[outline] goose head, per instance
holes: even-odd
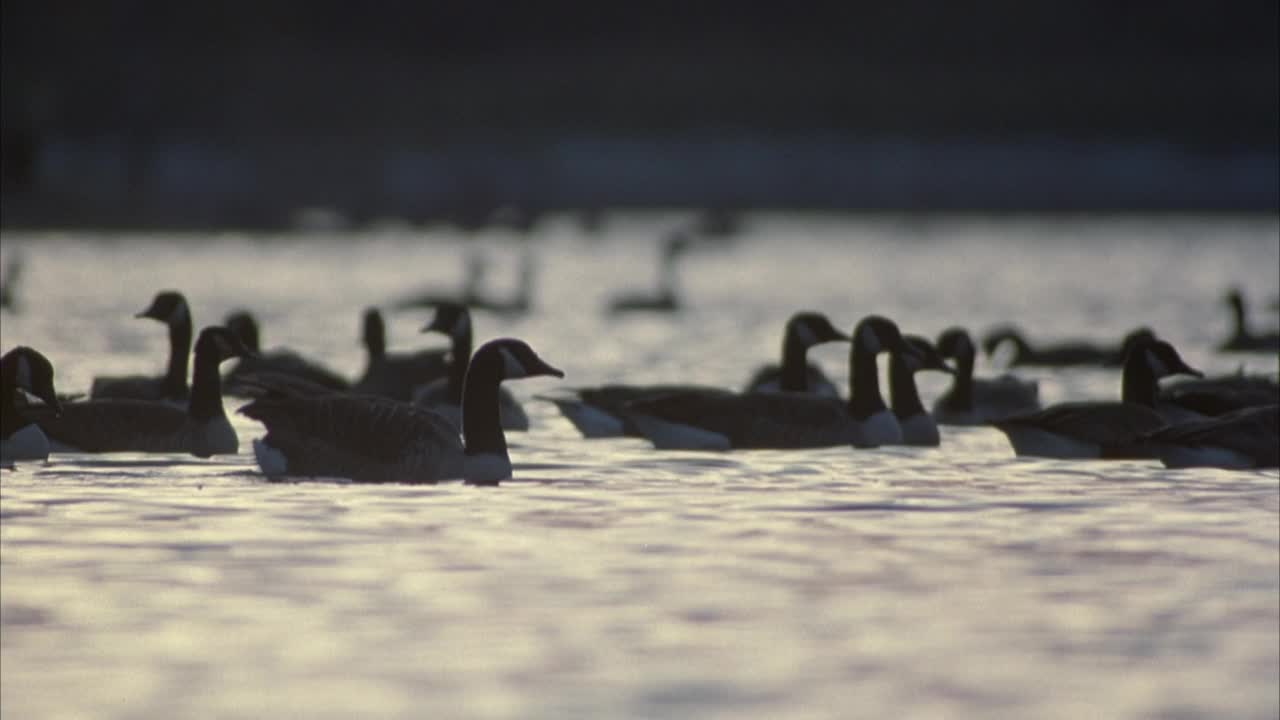
[[[171,326],[185,320],[189,321],[190,316],[188,304],[181,292],[170,290],[165,290],[156,294],[151,303],[145,310],[135,314],[135,318],[150,318],[164,323]]]
[[[939,350],[930,341],[923,337],[910,334],[903,336],[904,343],[916,352],[918,357],[919,365],[915,370],[935,370],[950,374],[956,374],[955,369],[948,365]]]
[[[807,311],[797,313],[788,320],[786,334],[796,340],[805,348],[828,342],[839,341],[847,341],[851,338],[846,334],[837,330],[826,316],[820,313]]]
[[[1199,377],[1204,377],[1202,372],[1189,366],[1170,343],[1152,337],[1138,340],[1130,347],[1126,360],[1126,366],[1137,362],[1146,367],[1156,380],[1173,375],[1184,374]]]
[[[539,357],[528,344],[520,340],[511,338],[502,338],[487,342],[478,349],[473,356],[471,366],[473,370],[486,367],[490,368],[489,372],[495,372],[498,380],[509,380],[540,376],[564,377],[564,372],[552,366]]]
[[[39,352],[27,346],[18,346],[6,353],[0,361],[3,365],[6,382],[12,382],[15,390],[20,389],[34,395],[52,408],[56,414],[61,414],[62,408],[54,387],[54,370],[49,360]]]
[[[899,353],[910,369],[914,370],[922,363],[922,359],[914,348],[905,341],[898,326],[890,319],[877,315],[870,315],[863,318],[855,328],[853,335],[853,351],[875,355],[881,352]]]
[[[259,328],[255,318],[250,312],[242,310],[229,313],[224,320],[224,326],[239,338],[243,345],[250,350],[256,352],[260,351]]]
[[[198,336],[195,346],[195,353],[199,356],[205,356],[213,358],[219,363],[228,359],[236,357],[257,357],[257,353],[246,346],[234,332],[224,326],[211,326],[203,329]]]
[[[971,338],[965,329],[958,327],[953,327],[945,330],[938,336],[936,348],[941,357],[954,359],[960,361],[967,357],[971,360],[977,354]]]
[[[447,335],[452,339],[456,339],[471,332],[471,320],[468,308],[461,303],[449,302],[443,302],[436,305],[435,314],[430,322],[422,328],[421,332],[436,332]]]
[[[1018,354],[1024,353],[1029,349],[1029,345],[1018,328],[1011,326],[1003,326],[988,333],[983,340],[983,350],[989,356],[993,355],[998,348],[1005,342],[1011,342],[1015,345]]]

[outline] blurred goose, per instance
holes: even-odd
[[[383,398],[345,393],[293,396],[286,392],[269,394],[251,401],[240,412],[265,424],[267,435],[253,443],[256,460],[267,476],[322,476],[347,478],[357,482],[434,482],[447,479],[460,479],[479,484],[492,484],[512,476],[512,468],[498,414],[498,391],[501,381],[543,375],[563,377],[563,373],[542,360],[526,343],[513,339],[498,339],[482,345],[471,359],[464,386],[462,442],[455,427],[440,415],[429,410]]]
[[[1074,459],[1150,457],[1150,450],[1142,446],[1142,437],[1167,425],[1166,419],[1154,410],[1159,379],[1177,374],[1187,374],[1200,377],[1201,373],[1187,365],[1170,344],[1161,340],[1149,339],[1134,344],[1122,370],[1122,398],[1120,402],[1108,401],[1062,403],[1037,411],[996,420],[991,423],[1007,435],[1016,455]]]
[[[1270,404],[1237,410],[1221,416],[1171,425],[1146,434],[1143,439],[1166,467],[1175,468],[1192,467],[1213,467],[1233,469],[1271,468],[1280,467],[1280,405]]]
[[[385,324],[381,313],[375,308],[368,308],[365,313],[363,323],[363,337],[368,353],[367,367],[363,376],[351,389],[358,393],[378,395],[409,403],[416,388],[447,373],[448,363],[445,350],[424,350],[413,353],[395,354],[387,353]]]
[[[19,460],[46,460],[49,452],[49,441],[41,429],[29,416],[26,410],[29,406],[25,399],[19,402],[19,394],[25,390],[41,400],[56,414],[61,413],[61,404],[53,386],[53,367],[46,357],[28,346],[17,346],[0,357],[0,460],[8,462]]]
[[[248,389],[243,383],[245,378],[255,373],[267,372],[296,376],[314,384],[333,390],[349,389],[350,383],[335,372],[286,349],[277,349],[265,354],[260,351],[259,327],[255,317],[250,312],[241,310],[229,314],[224,321],[225,327],[232,332],[253,355],[243,357],[223,377],[223,391],[231,395],[248,395]]]
[[[619,295],[611,300],[608,307],[610,313],[646,312],[673,312],[679,310],[681,305],[677,292],[677,261],[692,245],[693,241],[691,236],[683,230],[675,230],[667,237],[662,245],[657,290],[652,293],[632,293]]]
[[[16,287],[22,272],[23,266],[22,257],[18,255],[13,255],[3,268],[3,275],[0,279],[0,308],[7,308],[16,312],[18,308]]]
[[[1159,389],[1157,400],[1158,407],[1174,407],[1189,413],[1188,420],[1222,415],[1246,408],[1265,405],[1280,404],[1280,384],[1274,379],[1261,375],[1247,375],[1239,374],[1183,381]],[[1171,412],[1161,412],[1167,419],[1171,418]]]
[[[149,318],[165,323],[169,330],[170,350],[167,371],[163,377],[135,376],[111,377],[95,377],[91,384],[90,398],[123,398],[145,400],[161,400],[181,405],[188,399],[190,390],[187,377],[193,332],[192,319],[187,301],[179,291],[166,290],[158,293],[148,308],[134,316],[138,318]]]
[[[825,315],[815,312],[800,312],[793,315],[785,326],[782,344],[781,365],[769,364],[760,368],[747,383],[744,392],[767,391],[808,392],[835,397],[839,395],[838,390],[818,366],[807,362],[807,351],[813,346],[828,342],[849,340],[849,336],[837,330]]]
[[[954,374],[954,370],[947,365],[932,343],[922,337],[907,334],[903,339],[915,352],[915,358],[911,358],[898,351],[890,352],[889,374],[891,405],[902,432],[902,444],[917,446],[937,446],[941,443],[937,423],[921,403],[914,377],[915,371],[934,370]]]
[[[238,438],[224,412],[218,366],[225,359],[246,356],[249,352],[234,334],[225,328],[214,326],[203,329],[196,341],[193,384],[189,402],[185,410],[164,402],[117,398],[95,399],[63,405],[60,417],[49,408],[33,407],[28,411],[49,438],[54,452],[139,452],[188,453],[200,457],[238,452]]]
[[[954,327],[943,331],[938,337],[937,349],[941,356],[955,360],[955,377],[949,389],[933,405],[933,417],[937,423],[949,425],[978,425],[1013,414],[1039,409],[1038,384],[1035,380],[1022,380],[1008,373],[995,378],[974,378],[976,350],[968,332],[962,328]]]
[[[985,353],[993,356],[1001,346],[1009,342],[1013,347],[1013,353],[1007,366],[1031,365],[1060,367],[1078,365],[1119,365],[1123,363],[1128,347],[1138,340],[1147,339],[1154,336],[1148,328],[1138,328],[1130,332],[1117,347],[1104,347],[1085,341],[1066,341],[1038,348],[1032,347],[1019,330],[1012,326],[1005,326],[988,333],[983,342]]]
[[[1280,333],[1272,332],[1256,335],[1249,330],[1247,319],[1247,310],[1243,294],[1239,289],[1233,288],[1228,293],[1225,299],[1232,310],[1234,327],[1232,335],[1218,346],[1218,350],[1227,352],[1244,351],[1269,351],[1280,350]]]
[[[436,313],[431,322],[423,328],[423,332],[439,332],[448,335],[451,341],[451,350],[447,375],[421,386],[414,394],[413,404],[430,409],[446,417],[457,427],[461,426],[462,401],[466,375],[472,352],[473,330],[470,312],[465,306],[455,303],[443,303],[437,307]],[[499,410],[501,426],[507,430],[529,430],[529,419],[519,401],[505,388],[499,387]]]
[[[903,443],[902,431],[894,413],[887,408],[880,392],[876,357],[881,351],[901,352],[909,369],[915,369],[921,362],[915,350],[904,341],[897,326],[890,319],[875,315],[864,318],[855,329],[850,356],[850,397],[848,401],[805,393],[758,393],[736,394],[723,391],[691,391],[675,392],[633,401],[626,406],[635,424],[658,449],[798,448],[825,447],[850,444],[860,447]]]

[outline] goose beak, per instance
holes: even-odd
[[[526,368],[528,375],[532,376],[541,375],[551,376],[559,378],[563,378],[565,375],[563,371],[552,366],[543,361],[539,358],[536,359],[537,364]]]

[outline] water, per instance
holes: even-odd
[[[5,718],[350,717],[568,718],[984,717],[989,718],[1274,718],[1280,710],[1280,484],[1276,472],[1168,471],[1151,462],[1098,463],[1016,459],[996,430],[946,427],[942,448],[661,454],[632,439],[585,442],[548,404],[529,402],[533,431],[511,436],[517,479],[498,488],[264,482],[246,451],[261,427],[236,414],[243,453],[210,461],[163,455],[54,456],[48,464],[21,464],[0,476],[0,712]],[[956,322],[977,330],[1015,318],[1036,338],[1112,338],[1149,323],[1204,371],[1276,370],[1275,356],[1214,354],[1228,323],[1217,298],[1234,282],[1256,303],[1277,293],[1280,234],[1276,220],[835,220],[758,217],[739,245],[689,256],[680,277],[691,311],[675,317],[610,319],[601,312],[610,294],[652,283],[655,238],[676,219],[642,215],[610,223],[603,241],[588,244],[567,221],[539,228],[539,311],[518,321],[477,316],[478,338],[518,334],[567,374],[565,384],[676,379],[736,385],[778,349],[781,324],[795,308],[823,309],[844,327],[876,311],[927,337]],[[447,229],[416,233],[388,228],[348,245],[327,237],[129,236],[4,234],[4,258],[25,257],[21,313],[3,315],[3,347],[30,343],[54,360],[61,391],[85,390],[94,374],[160,370],[166,337],[156,323],[131,319],[162,286],[184,289],[199,325],[244,305],[260,312],[265,346],[290,345],[351,375],[360,371],[359,310],[415,288],[456,286],[464,250]],[[1118,394],[1114,370],[1031,371],[1047,401]],[[513,284],[515,255],[496,231],[487,240],[495,295]],[[392,349],[442,343],[416,334],[427,312],[390,315]],[[843,374],[844,350],[828,345],[814,354],[834,378]],[[510,384],[520,398],[556,388],[554,379]],[[926,403],[946,385],[928,374],[920,378]],[[1276,322],[1258,306],[1254,325]]]

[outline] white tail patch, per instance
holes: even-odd
[[[632,418],[640,432],[658,449],[709,450],[728,450],[733,446],[725,435],[694,427],[666,421],[646,415],[637,415]]]
[[[624,424],[620,419],[591,405],[580,401],[554,398],[548,398],[585,438],[595,438],[620,437],[624,435]]]

